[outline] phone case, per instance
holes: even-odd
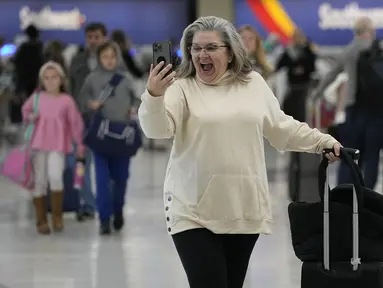
[[[153,43],[153,63],[155,67],[158,64],[162,61],[166,62],[164,63],[166,64],[162,67],[166,67],[168,64],[172,64],[172,46],[170,42],[157,42]]]

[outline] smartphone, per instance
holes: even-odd
[[[162,61],[166,64],[164,64],[162,69],[166,67],[168,64],[172,64],[172,47],[171,42],[154,42],[152,48],[153,46],[153,62],[154,66],[158,65]],[[172,71],[171,69],[165,76],[169,75]]]

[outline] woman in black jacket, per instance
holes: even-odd
[[[286,96],[284,100],[283,107],[285,113],[292,116],[297,120],[302,122],[306,122],[306,100],[308,95],[308,91],[311,80],[311,76],[315,69],[316,56],[312,49],[312,45],[301,31],[297,29],[294,33],[291,44],[287,46],[284,52],[277,62],[276,71],[277,71],[283,68],[287,68],[287,72],[288,88]]]
[[[138,78],[142,78],[144,75],[143,71],[138,67],[130,53],[130,46],[125,34],[122,30],[114,30],[111,35],[111,40],[116,43],[117,43],[121,50],[122,57],[126,66],[128,70],[134,77]]]
[[[14,68],[15,96],[10,103],[10,109],[9,113],[12,124],[18,124],[22,123],[21,107],[25,100],[34,92],[38,85],[38,73],[44,62],[43,53],[43,44],[40,40],[40,32],[35,26],[31,25],[26,28],[25,33],[29,40],[21,44],[13,58]]]

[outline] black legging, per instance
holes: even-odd
[[[188,278],[190,288],[242,288],[245,279],[249,261],[255,244],[259,236],[258,234],[215,234],[208,230],[203,228],[190,230],[173,235],[173,240]]]

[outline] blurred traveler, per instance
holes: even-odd
[[[86,79],[91,71],[93,71],[98,67],[97,54],[97,48],[107,40],[107,29],[103,23],[94,22],[88,24],[85,29],[86,43],[86,49],[73,58],[70,68],[70,78],[71,92],[77,104],[81,106],[82,101],[80,92]],[[81,208],[78,216],[80,221],[88,218],[93,219],[96,208],[95,199],[92,191],[91,178],[91,166],[92,160],[91,153],[87,153],[86,156],[85,179],[84,184],[80,192],[81,202]],[[75,158],[73,154],[72,160],[72,164],[75,165]]]
[[[125,67],[119,48],[114,42],[106,42],[99,47],[97,56],[99,63],[98,68],[91,72],[87,78],[81,91],[82,107],[83,111],[89,110],[94,111],[101,109],[103,116],[112,121],[116,121],[124,123],[128,123],[130,119],[130,110],[136,104],[131,79],[127,78]],[[94,162],[95,164],[96,198],[100,222],[100,234],[111,234],[110,222],[112,215],[114,229],[118,231],[122,229],[124,222],[123,211],[125,200],[125,195],[129,173],[130,157],[121,156],[111,157],[99,154],[93,151]],[[98,101],[98,98],[105,93],[105,88],[109,82],[116,74],[124,76],[120,83],[113,90],[112,95],[105,95],[105,97],[110,96],[103,102]]]
[[[284,68],[287,70],[287,89],[283,98],[282,109],[286,114],[291,116],[298,121],[305,122],[307,121],[307,117],[306,113],[307,109],[307,101],[312,78],[311,77],[315,69],[316,56],[311,48],[311,44],[301,30],[296,29],[293,34],[290,44],[285,48],[283,53],[276,62],[276,72]],[[306,159],[299,153],[294,152],[290,154],[291,157],[289,166],[292,171],[298,171],[304,167]],[[291,183],[296,177],[295,176],[289,179]]]
[[[324,134],[284,114],[275,97],[262,77],[253,68],[246,55],[245,48],[234,26],[226,20],[212,16],[200,18],[185,29],[181,42],[183,57],[179,69],[166,77],[172,66],[163,67],[163,62],[151,68],[146,91],[142,96],[142,103],[139,109],[140,123],[146,136],[152,138],[175,138],[165,179],[164,198],[167,228],[173,239],[188,278],[191,288],[242,288],[252,250],[260,234],[271,234],[272,213],[267,180],[263,141],[264,137],[275,147],[281,150],[291,150],[303,152],[320,153],[325,148],[334,148],[337,155],[341,146],[332,136]],[[338,160],[332,153],[329,157],[332,161]]]
[[[265,51],[267,61],[271,66],[274,71],[277,61],[284,52],[284,47],[280,39],[279,35],[274,33],[270,33],[264,42],[263,46]],[[272,90],[279,100],[283,98],[284,94],[284,85],[285,76],[281,73],[275,73],[266,80]]]
[[[80,92],[85,80],[90,72],[96,69],[98,64],[97,59],[97,50],[100,45],[104,43],[107,39],[107,30],[106,26],[102,23],[97,22],[93,22],[88,24],[85,28],[86,44],[86,49],[82,52],[81,52],[73,58],[70,69],[70,80],[72,96],[74,97],[77,103],[79,103]]]
[[[84,149],[82,144],[83,130],[83,121],[81,116],[72,97],[67,93],[66,84],[66,77],[63,68],[56,62],[50,61],[43,65],[39,73],[40,83],[40,89],[31,95],[22,108],[24,121],[27,122],[31,120],[35,120],[34,135],[31,142],[31,147],[35,152],[33,160],[35,175],[35,179],[34,204],[36,212],[37,226],[37,231],[42,234],[50,234],[50,229],[47,222],[46,205],[46,195],[49,185],[51,192],[52,222],[54,231],[61,231],[63,227],[62,211],[64,186],[63,181],[63,177],[66,155],[72,152],[72,141],[75,141],[77,145],[77,156],[83,159],[84,153]],[[36,102],[38,106],[38,113],[34,113],[34,106]]]
[[[284,51],[284,46],[283,46],[281,41],[279,35],[272,33],[270,33],[267,38],[264,42],[264,47],[265,53],[270,64],[273,68],[273,70],[275,66],[277,61],[283,53]]]
[[[355,99],[356,91],[357,63],[360,53],[370,48],[375,37],[376,33],[371,20],[368,18],[364,17],[356,20],[354,27],[354,40],[346,47],[337,60],[337,64],[326,76],[315,91],[316,96],[321,97],[327,86],[334,82],[339,73],[344,71],[348,76],[349,80],[347,86],[347,106],[352,105]]]
[[[366,17],[362,17],[355,22],[354,29],[354,39],[344,50],[333,69],[328,73],[315,92],[315,97],[322,97],[325,89],[335,80],[339,73],[343,71],[348,75],[348,80],[346,84],[346,93],[344,103],[346,114],[344,123],[338,128],[338,134],[343,143],[348,146],[357,148],[361,150],[361,164],[366,172],[365,177],[366,187],[373,189],[375,185],[378,171],[379,153],[381,143],[380,136],[382,129],[383,122],[372,114],[361,110],[356,104],[358,85],[358,61],[361,53],[370,49],[376,35],[375,29],[371,20]],[[341,163],[338,173],[338,183],[350,183],[351,177],[351,172],[347,165]]]
[[[347,83],[348,79],[348,75],[343,72],[336,77],[335,81],[326,88],[323,93],[323,97],[326,103],[327,104],[334,108],[335,112],[335,124],[339,124],[344,123],[345,119],[345,102],[346,90],[345,90]]]
[[[238,31],[241,37],[248,55],[252,63],[254,70],[258,72],[266,79],[270,76],[272,72],[272,68],[267,62],[263,45],[262,39],[252,26],[248,25],[241,27]]]
[[[64,44],[60,41],[58,40],[54,40],[49,43],[45,49],[44,54],[44,62],[53,61],[59,63],[64,70],[64,71],[67,75],[68,69],[68,68],[65,61],[63,53],[65,48]]]
[[[266,54],[273,54],[277,49],[282,47],[281,41],[279,35],[274,33],[270,33],[264,42],[264,49]]]
[[[73,59],[74,59],[75,56],[83,51],[79,45],[73,44],[67,44],[64,49],[62,54],[63,54],[64,59],[66,67],[68,67],[68,71]]]
[[[304,122],[306,121],[306,101],[309,93],[308,89],[311,82],[311,76],[315,69],[316,56],[311,48],[311,44],[301,30],[296,29],[293,35],[291,44],[287,47],[277,62],[276,67],[276,72],[283,68],[287,68],[287,76],[288,86],[287,93],[284,99],[283,108],[284,112],[299,121]]]
[[[11,103],[10,108],[10,114],[11,122],[15,124],[21,123],[22,121],[21,107],[26,98],[30,96],[38,85],[39,71],[43,64],[43,44],[40,40],[40,31],[35,26],[31,25],[26,28],[25,33],[29,39],[20,45],[14,57],[15,71],[15,97]]]
[[[118,44],[119,48],[120,48],[122,57],[125,64],[128,70],[132,75],[133,76],[137,78],[142,78],[144,74],[140,67],[139,68],[137,64],[132,56],[130,51],[131,47],[130,41],[126,38],[125,33],[121,30],[114,30],[111,34],[111,40]]]

